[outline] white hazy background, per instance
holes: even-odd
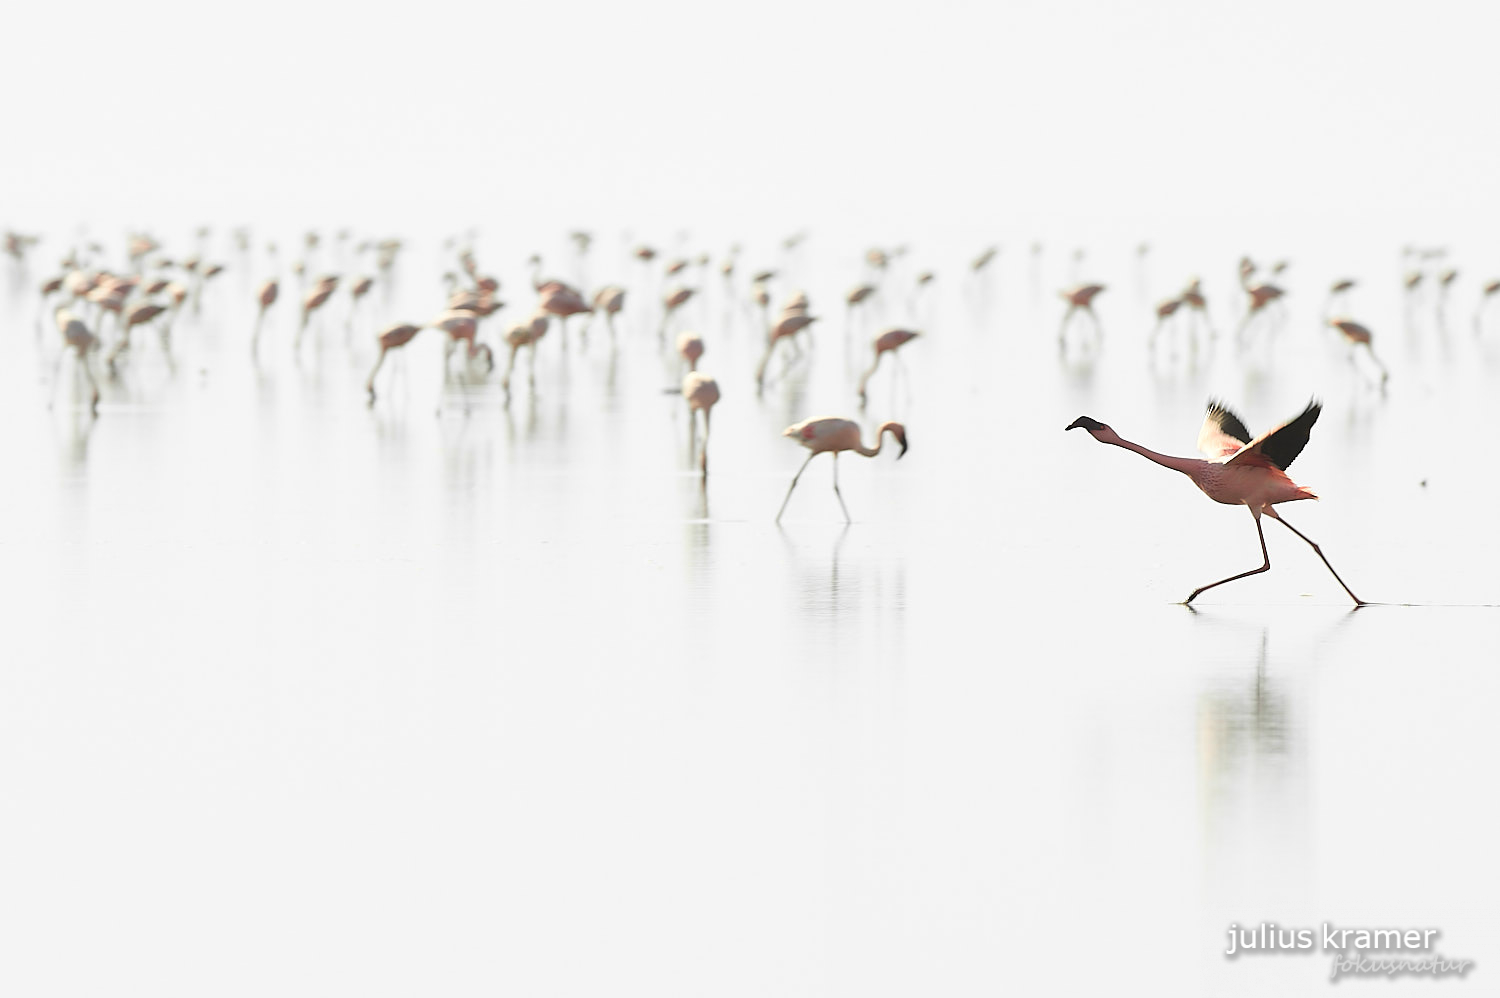
[[[1057,3],[817,4],[774,1],[731,12],[692,3],[478,5],[429,3],[399,11],[275,2],[209,12],[197,4],[22,6],[6,13],[10,50],[1,68],[9,149],[0,166],[10,224],[54,225],[64,216],[102,226],[241,218],[266,224],[469,225],[476,214],[602,228],[669,216],[685,227],[906,227],[980,224],[1084,238],[1176,222],[1230,226],[1250,239],[1286,227],[1347,226],[1354,234],[1444,239],[1496,210],[1497,144],[1489,114],[1500,11],[1484,3]]]
[[[745,240],[747,270],[793,231],[810,230],[818,302],[836,302],[866,247],[908,241],[940,270],[934,335],[916,345],[912,454],[846,469],[852,528],[837,522],[824,468],[810,469],[782,532],[768,520],[801,453],[776,436],[802,398],[748,389],[749,336],[709,341],[726,393],[704,519],[653,353],[622,348],[619,389],[601,401],[602,354],[546,359],[540,399],[434,421],[430,407],[363,409],[364,363],[291,364],[289,282],[258,373],[244,359],[254,273],[227,273],[180,337],[184,372],[169,380],[144,348],[96,421],[43,407],[31,297],[11,296],[0,334],[0,439],[8,459],[0,509],[8,666],[0,670],[0,995],[991,995],[1000,993],[1327,994],[1319,957],[1219,959],[1228,923],[1442,928],[1441,952],[1481,964],[1453,993],[1480,993],[1495,970],[1496,811],[1483,763],[1496,755],[1495,607],[1494,473],[1450,427],[1488,420],[1500,357],[1467,334],[1479,279],[1499,272],[1493,4],[1048,4],[424,5],[19,5],[4,14],[0,225],[46,234],[29,281],[84,232],[117,253],[126,226],[164,233],[176,255],[198,223],[212,223],[219,257],[235,224],[280,238],[286,266],[304,230],[407,235],[401,303],[436,301],[442,237],[476,226],[511,295],[534,248],[559,261],[575,227],[600,233],[596,277],[625,239],[712,249]],[[1321,565],[1272,524],[1273,572],[1211,593],[1197,615],[1169,603],[1254,556],[1250,523],[1145,464],[1061,429],[1085,411],[1164,451],[1188,451],[1206,389],[1235,394],[1252,428],[1293,413],[1315,391],[1330,403],[1296,472],[1329,499],[1295,515],[1365,598],[1448,604],[1349,612]],[[1293,259],[1292,321],[1262,378],[1148,380],[1129,251],[1148,238],[1158,286],[1202,269],[1222,332],[1237,254]],[[1055,363],[1056,300],[1023,291],[1030,240],[1045,240],[1049,291],[1074,246],[1088,246],[1109,344],[1094,380]],[[1327,279],[1353,273],[1394,376],[1388,400],[1354,380],[1338,344],[1309,332]],[[1426,317],[1401,328],[1400,245],[1446,245],[1463,273],[1447,353]],[[965,312],[963,265],[989,242],[1003,243],[996,312]],[[853,406],[821,342],[807,403]],[[409,348],[414,396],[436,386],[436,340]],[[980,424],[1008,434],[978,457],[964,435]],[[1339,985],[1424,994],[1429,980]]]

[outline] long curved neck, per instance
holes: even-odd
[[[1202,468],[1207,462],[1199,459],[1175,457],[1158,453],[1138,444],[1120,437],[1115,433],[1114,439],[1102,441],[1134,452],[1161,466],[1192,476]]]
[[[862,455],[869,457],[877,456],[881,451],[886,430],[883,427],[882,430],[877,432],[877,439],[876,444],[873,448],[865,446],[861,440],[853,449]]]

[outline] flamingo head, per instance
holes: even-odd
[[[908,448],[907,432],[903,424],[894,421],[890,421],[883,424],[880,429],[881,433],[889,431],[900,446],[900,450],[897,455],[898,460],[907,452]]]
[[[1071,430],[1077,428],[1083,428],[1101,442],[1108,442],[1113,439],[1118,439],[1111,427],[1087,416],[1080,416],[1068,426],[1064,430]]]

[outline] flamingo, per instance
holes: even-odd
[[[529,347],[530,371],[529,382],[534,388],[535,380],[535,345],[546,333],[549,320],[545,314],[539,312],[526,322],[515,324],[506,330],[504,338],[510,349],[509,359],[506,370],[501,380],[502,386],[508,394],[510,390],[510,379],[514,366],[517,353],[523,347]]]
[[[279,285],[275,278],[266,280],[260,285],[257,296],[259,308],[252,336],[252,357],[256,354],[258,347],[258,340],[266,312],[271,305],[275,303],[279,294]]]
[[[668,292],[663,299],[663,315],[659,333],[659,340],[664,341],[670,323],[679,308],[690,300],[695,293],[695,289],[683,286],[677,286]],[[685,267],[687,261],[683,261]]]
[[[837,483],[837,458],[840,452],[853,451],[868,457],[875,457],[882,450],[884,433],[890,432],[901,448],[897,456],[898,461],[908,450],[907,432],[901,423],[890,421],[881,424],[876,432],[877,444],[872,449],[861,442],[859,424],[852,420],[834,417],[826,417],[806,420],[788,427],[783,432],[783,436],[793,438],[811,452],[792,480],[776,519],[779,522],[800,477],[810,461],[820,453],[827,452],[832,454],[834,463],[833,486],[847,522],[852,522]]]
[[[1325,305],[1324,311],[1325,319],[1331,312],[1335,302],[1343,303],[1347,298],[1348,294],[1358,283],[1355,279],[1345,278],[1335,281],[1330,287],[1329,297]]]
[[[610,284],[596,292],[593,298],[593,308],[595,314],[601,312],[605,315],[606,323],[609,329],[612,341],[615,339],[615,317],[623,309],[626,293],[624,289]]]
[[[989,246],[973,259],[970,265],[971,271],[977,274],[986,268],[999,252],[999,246]]]
[[[1364,605],[1338,575],[1317,544],[1290,525],[1274,508],[1277,503],[1318,498],[1309,488],[1295,484],[1285,471],[1305,446],[1322,405],[1312,400],[1300,415],[1253,439],[1242,421],[1222,403],[1210,399],[1206,417],[1198,436],[1198,447],[1210,460],[1167,456],[1120,437],[1110,426],[1083,415],[1064,429],[1084,428],[1099,442],[1128,449],[1164,467],[1186,474],[1211,500],[1230,505],[1246,505],[1254,518],[1264,559],[1263,566],[1196,588],[1183,602],[1189,604],[1202,593],[1217,586],[1271,569],[1261,519],[1263,514],[1277,520],[1310,545],[1357,606]]]
[[[700,460],[701,475],[706,478],[707,472],[706,451],[710,429],[710,414],[712,407],[720,400],[720,390],[716,380],[696,371],[690,371],[683,379],[681,393],[689,406],[689,417],[692,422],[690,429],[690,442],[696,428],[696,413],[702,412],[704,430]]]
[[[374,384],[376,375],[381,368],[388,352],[406,345],[424,328],[414,324],[405,323],[388,326],[377,334],[377,341],[380,351],[376,362],[367,380],[368,406],[373,407],[376,400]]]
[[[1065,349],[1065,336],[1071,317],[1078,311],[1086,312],[1092,320],[1094,325],[1096,343],[1102,336],[1102,328],[1092,306],[1093,299],[1105,290],[1106,286],[1098,284],[1083,284],[1064,289],[1058,293],[1069,304],[1061,322],[1058,335],[1059,350]]]
[[[544,287],[541,293],[538,310],[558,318],[565,349],[567,344],[566,320],[569,316],[592,311],[578,291],[567,285]]]
[[[1328,320],[1328,324],[1339,331],[1350,345],[1349,362],[1354,365],[1354,348],[1364,345],[1371,359],[1382,372],[1381,386],[1384,386],[1388,380],[1389,374],[1384,365],[1373,352],[1372,335],[1366,327],[1348,318],[1334,318]]]
[[[58,372],[67,350],[72,349],[84,371],[92,391],[90,410],[92,415],[97,415],[100,392],[88,363],[88,354],[99,347],[99,340],[74,313],[62,305],[54,313],[57,327],[64,341],[64,350],[59,355],[53,371],[53,396],[55,396]]]
[[[1148,340],[1148,349],[1154,351],[1156,346],[1158,336],[1168,320],[1174,316],[1184,303],[1184,299],[1179,297],[1162,301],[1155,308],[1155,313],[1157,317],[1157,322],[1152,331]]]
[[[304,297],[301,319],[294,343],[294,350],[300,351],[300,344],[312,313],[322,307],[330,298],[337,287],[340,278],[330,275],[321,278]]]
[[[818,318],[799,313],[782,317],[768,333],[766,349],[757,367],[756,380],[758,388],[763,384],[765,370],[777,343],[783,339],[791,340],[798,332],[814,323]]]
[[[121,337],[106,358],[106,363],[112,377],[116,372],[116,360],[120,354],[129,348],[131,331],[135,326],[147,324],[165,312],[167,307],[161,304],[148,302],[135,305],[123,313]],[[165,340],[163,344],[164,353],[168,349]]]
[[[373,278],[369,276],[359,276],[350,287],[351,304],[346,317],[346,333],[352,328],[353,319],[362,299],[366,296],[373,286]]]
[[[687,363],[690,371],[696,371],[696,366],[704,351],[704,344],[700,335],[693,332],[685,331],[678,336],[676,344],[678,352]]]
[[[863,373],[859,382],[858,393],[862,406],[866,400],[866,389],[868,381],[875,373],[884,353],[895,351],[906,343],[920,336],[921,332],[904,329],[894,328],[882,332],[873,340],[874,361],[869,369]]]

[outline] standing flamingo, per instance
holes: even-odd
[[[625,289],[610,284],[596,292],[593,298],[593,314],[603,313],[613,342],[616,336],[615,323],[615,316],[622,311],[625,299]]]
[[[388,352],[406,345],[420,332],[423,327],[415,324],[395,324],[387,327],[379,332],[377,339],[380,352],[376,362],[367,379],[366,388],[368,395],[368,406],[373,407],[376,400],[374,384],[376,375],[381,368]]]
[[[1493,300],[1500,291],[1500,280],[1493,280],[1488,282],[1483,286],[1479,303],[1474,314],[1473,323],[1474,335],[1479,335],[1482,330],[1482,317],[1488,303]]]
[[[275,278],[264,281],[260,286],[257,294],[258,308],[257,316],[252,336],[252,356],[255,356],[258,350],[258,340],[266,312],[277,299],[279,292],[279,285]]]
[[[704,344],[700,335],[686,330],[678,336],[676,344],[678,352],[687,363],[690,371],[696,371],[696,366],[704,351]]]
[[[777,343],[784,339],[794,343],[793,337],[800,331],[818,319],[799,312],[783,317],[768,331],[766,349],[757,367],[756,374],[757,388],[763,385],[765,370]]]
[[[1372,335],[1366,327],[1348,318],[1334,318],[1328,320],[1328,324],[1339,331],[1350,346],[1349,362],[1354,365],[1354,348],[1363,345],[1374,363],[1382,372],[1381,384],[1382,388],[1388,380],[1389,374],[1387,369],[1374,353],[1372,345]]]
[[[706,479],[707,471],[706,451],[710,430],[710,414],[712,407],[720,400],[720,389],[715,380],[702,373],[691,371],[684,378],[680,392],[689,406],[690,430],[690,445],[695,435],[696,423],[696,413],[702,412],[704,429],[700,461],[701,473]]]
[[[899,361],[894,352],[903,345],[920,336],[920,332],[905,329],[893,328],[882,332],[873,340],[874,361],[869,369],[864,372],[859,381],[858,390],[861,405],[865,405],[867,383],[877,370],[884,353],[891,352],[895,360]]]
[[[301,319],[294,343],[294,350],[300,351],[300,344],[312,313],[321,308],[330,298],[338,286],[339,280],[338,276],[328,275],[320,279],[304,297]]]
[[[1064,350],[1066,346],[1065,335],[1071,319],[1076,312],[1081,311],[1087,313],[1093,323],[1096,345],[1102,337],[1102,328],[1092,306],[1093,299],[1107,288],[1103,284],[1081,284],[1059,291],[1059,296],[1069,304],[1061,322],[1058,335],[1059,349]]]
[[[683,286],[677,286],[668,292],[663,299],[663,314],[659,334],[659,341],[664,342],[671,321],[678,309],[689,301],[695,293],[695,289]]]
[[[65,307],[59,307],[55,313],[55,322],[64,341],[64,349],[54,367],[52,381],[52,393],[55,398],[58,375],[63,357],[69,349],[73,351],[79,364],[83,369],[92,391],[90,407],[91,414],[97,415],[100,392],[89,365],[88,355],[99,347],[99,340],[74,313]],[[52,404],[49,398],[49,409]],[[74,379],[76,385],[76,373]]]
[[[881,424],[877,431],[877,445],[871,449],[861,442],[859,424],[851,420],[833,417],[806,420],[786,428],[782,436],[794,438],[811,452],[792,480],[776,519],[779,522],[800,477],[810,461],[820,453],[831,452],[834,461],[833,486],[847,522],[852,522],[838,486],[837,477],[837,457],[841,451],[854,451],[869,458],[879,454],[883,446],[883,436],[888,430],[901,448],[896,458],[903,457],[908,448],[906,429],[901,423],[890,421]]]
[[[1285,470],[1305,447],[1322,407],[1313,400],[1300,415],[1253,439],[1241,420],[1219,402],[1210,400],[1206,417],[1198,437],[1198,447],[1210,460],[1166,456],[1122,438],[1109,426],[1082,415],[1065,429],[1084,428],[1099,442],[1128,449],[1164,467],[1186,474],[1195,485],[1217,503],[1248,506],[1255,521],[1264,560],[1262,566],[1195,589],[1183,602],[1189,604],[1202,593],[1217,586],[1269,570],[1270,561],[1261,523],[1263,513],[1277,520],[1310,545],[1356,605],[1364,605],[1337,574],[1317,544],[1287,523],[1274,508],[1274,504],[1318,497],[1309,489],[1292,482]]]

